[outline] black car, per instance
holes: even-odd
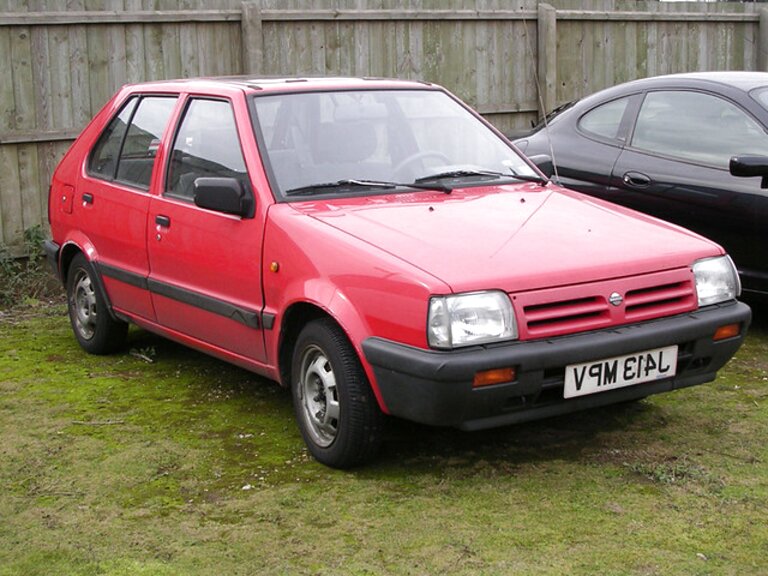
[[[763,175],[768,167],[768,155],[768,73],[746,72],[710,72],[669,75],[638,80],[607,89],[580,100],[563,105],[525,135],[517,138],[514,143],[544,169],[552,158],[554,176],[566,186],[676,223],[717,241],[727,250],[736,263],[746,293],[768,295],[768,190],[761,187],[762,178],[737,176]],[[729,168],[733,156],[748,156],[733,161],[733,173]]]

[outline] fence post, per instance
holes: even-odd
[[[757,49],[757,71],[768,71],[768,9],[762,8],[759,11],[759,27]]]
[[[242,62],[243,73],[257,75],[263,73],[263,41],[261,7],[261,2],[242,2],[242,11],[241,28]]]
[[[556,9],[547,4],[541,3],[538,7],[537,31],[538,39],[538,63],[537,67],[538,79],[537,83],[539,115],[543,116],[555,108],[556,96],[557,70],[556,71],[557,56]]]

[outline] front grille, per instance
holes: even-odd
[[[579,331],[593,329],[610,324],[609,305],[605,298],[595,296],[591,297],[529,305],[524,307],[524,316],[529,334],[534,336],[564,327],[571,327],[573,331]]]
[[[625,297],[625,314],[628,321],[636,321],[665,315],[669,315],[688,310],[691,305],[695,305],[696,301],[695,291],[690,280],[678,282],[634,290],[630,290]]]
[[[695,288],[691,271],[687,268],[639,276],[510,295],[516,308],[521,340],[528,339],[544,338],[600,329],[688,312],[697,308]],[[623,299],[619,305],[613,305],[608,299],[617,294]]]

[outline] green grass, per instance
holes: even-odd
[[[88,356],[75,343],[62,305],[37,305],[0,314],[0,575],[73,575],[430,574],[768,575],[768,330],[757,325],[743,348],[715,382],[635,403],[524,425],[471,434],[392,421],[384,452],[375,464],[349,473],[330,470],[309,459],[294,422],[289,394],[271,382],[133,328],[124,353],[106,357]]]

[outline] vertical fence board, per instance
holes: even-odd
[[[36,145],[17,145],[18,177],[22,211],[22,220],[21,231],[42,224],[47,214],[42,198],[42,190],[48,190],[40,187],[39,160]]]
[[[22,231],[22,200],[21,187],[19,182],[17,145],[0,146],[0,170],[3,186],[0,190],[0,231],[2,231],[2,243],[10,245],[20,243]]]
[[[16,121],[16,103],[14,93],[14,86],[13,79],[14,71],[11,38],[13,34],[13,30],[0,28],[0,77],[6,81],[0,82],[0,126],[15,127]]]
[[[93,108],[91,102],[90,79],[90,69],[88,65],[88,44],[85,26],[73,26],[69,28],[71,54],[69,54],[69,66],[72,78],[72,99],[73,127],[77,129],[84,127],[92,115]]]

